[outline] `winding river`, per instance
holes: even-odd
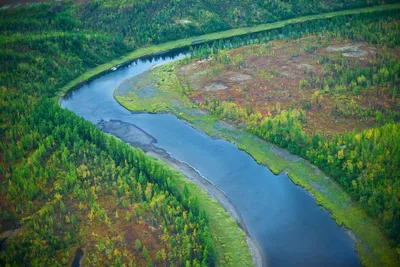
[[[118,104],[113,97],[113,91],[123,80],[147,70],[156,64],[161,64],[184,57],[184,52],[168,52],[161,57],[157,56],[135,61],[128,66],[102,76],[74,91],[61,101],[61,105],[90,121],[100,126],[109,121],[142,129],[153,141],[154,145],[169,155],[172,159],[188,165],[221,190],[241,216],[249,234],[255,239],[266,259],[263,264],[270,266],[360,266],[360,261],[355,249],[355,244],[342,228],[337,225],[328,212],[317,205],[313,197],[302,188],[295,185],[285,174],[275,175],[266,167],[258,164],[247,154],[225,140],[216,139],[194,129],[171,114],[133,114]]]

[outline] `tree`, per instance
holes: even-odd
[[[142,244],[140,240],[138,239],[136,239],[135,242],[135,247],[137,251],[138,249],[138,251],[142,248]]]

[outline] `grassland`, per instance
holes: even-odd
[[[314,166],[302,159],[294,158],[288,153],[252,135],[239,127],[232,126],[220,121],[214,116],[196,109],[196,105],[183,95],[183,90],[176,75],[175,68],[179,65],[179,61],[153,69],[151,73],[145,73],[137,77],[126,80],[115,92],[114,96],[119,103],[128,109],[134,111],[159,112],[171,112],[198,129],[205,132],[209,135],[225,139],[237,145],[239,149],[246,151],[259,163],[267,166],[276,174],[286,172],[293,182],[303,187],[314,195],[318,204],[328,209],[338,224],[351,230],[357,237],[356,245],[363,265],[370,266],[396,266],[398,262],[395,250],[389,246],[389,242],[383,234],[375,221],[368,217],[364,210],[352,201],[340,186]],[[135,89],[127,90],[121,95],[119,91],[123,85],[132,83],[136,85]],[[142,90],[151,90],[152,94],[144,97]]]

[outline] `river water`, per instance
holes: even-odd
[[[229,142],[212,138],[192,128],[172,115],[166,114],[133,114],[118,104],[113,97],[113,91],[123,80],[147,70],[156,64],[161,64],[184,57],[183,53],[170,52],[161,57],[151,57],[147,59],[138,60],[128,66],[98,78],[75,91],[61,101],[61,105],[88,120],[96,124],[101,120],[118,120],[135,125],[157,139],[157,146],[164,149],[174,158],[184,162],[191,166],[222,190],[241,214],[249,232],[259,245],[266,258],[266,265],[271,266],[360,266],[360,261],[355,249],[355,244],[342,228],[337,225],[328,212],[318,206],[312,196],[302,188],[295,185],[285,174],[275,175],[266,167],[258,164],[247,154]]]

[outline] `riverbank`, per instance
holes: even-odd
[[[247,229],[244,221],[240,214],[223,192],[221,191],[213,184],[207,179],[203,177],[195,170],[191,167],[185,163],[179,161],[171,157],[166,153],[158,153],[153,151],[149,151],[145,153],[153,157],[161,160],[178,171],[182,174],[188,179],[194,183],[202,189],[222,207],[225,209],[225,210],[245,233],[246,235],[246,242],[251,254],[254,266],[258,267],[267,266],[266,261],[266,257],[263,253],[255,239],[250,235]],[[238,256],[243,254],[241,253],[235,252],[238,253]],[[212,225],[218,221],[212,222]]]
[[[193,127],[202,131],[211,136],[222,138],[237,145],[239,149],[243,150],[250,154],[258,163],[266,166],[276,174],[283,172],[287,173],[291,180],[296,184],[301,186],[313,194],[318,204],[324,206],[332,215],[338,225],[347,227],[357,236],[356,246],[363,265],[370,266],[396,266],[398,260],[395,249],[389,247],[389,240],[384,236],[376,222],[367,216],[366,212],[356,204],[351,201],[351,199],[337,183],[328,177],[320,170],[306,161],[262,140],[247,132],[239,126],[235,126],[221,121],[212,115],[197,109],[183,94],[174,70],[177,63],[172,63],[158,68],[125,81],[116,89],[114,96],[120,104],[132,111],[153,112],[170,112],[189,123]],[[125,87],[121,94],[120,90],[126,84],[141,85],[129,91]]]
[[[307,177],[308,173],[308,169],[315,169],[307,165],[303,160],[297,161],[288,167],[286,160],[278,155],[280,150],[264,142],[260,148],[260,142],[253,136],[249,136],[239,129],[233,128],[211,117],[196,117],[190,105],[177,108],[175,114],[189,122],[198,129],[200,129],[212,136],[219,136],[238,145],[239,148],[247,152],[260,163],[269,167],[275,174],[284,171],[288,173],[291,179],[316,195],[317,202],[322,204],[331,211],[335,208],[329,207],[328,201],[322,200],[326,197],[323,190],[318,194],[313,192],[323,187],[314,187],[313,184],[321,183],[322,185],[327,179],[330,187],[331,181],[318,171],[314,175]],[[289,24],[293,24],[313,19],[319,19],[328,18],[341,15],[356,14],[362,12],[371,12],[399,8],[399,4],[382,6],[342,11],[305,17],[274,23],[256,26],[251,28],[233,30],[185,39],[167,43],[161,45],[148,47],[137,50],[124,57],[99,66],[87,72],[71,82],[66,86],[60,90],[59,97],[87,82],[108,72],[112,72],[111,68],[118,65],[121,67],[136,59],[161,52],[171,49],[178,49],[195,43],[225,38],[273,29],[277,29]],[[387,242],[379,236],[380,231],[378,230],[378,237],[366,241],[367,245],[361,242],[358,243],[358,248],[360,255],[370,253],[370,249],[369,244],[376,243],[375,247],[381,246],[381,251],[387,250]],[[383,262],[389,262],[393,257],[394,253],[378,252],[379,255],[372,253],[370,257],[362,257],[364,265],[378,265]],[[355,228],[359,222],[359,228],[363,228],[364,223],[373,227],[366,227],[364,233],[366,236],[370,231],[374,232],[378,227],[357,207],[355,208],[363,214],[360,218],[354,222]],[[336,198],[341,199],[345,206],[351,202],[347,195],[339,195],[330,195],[329,198]],[[343,223],[337,216],[338,212],[333,212],[333,215],[339,225]],[[338,189],[336,184],[331,191],[335,192]],[[160,107],[165,110],[165,103]],[[204,208],[212,209],[211,207],[205,206]],[[224,226],[219,228],[224,231]],[[148,108],[154,110],[152,106]],[[226,245],[231,245],[228,241]],[[215,207],[219,207],[217,203]],[[306,165],[304,168],[302,164]],[[380,261],[381,258],[385,260]]]
[[[313,20],[323,19],[327,19],[339,16],[349,15],[363,13],[369,13],[395,9],[400,9],[400,4],[390,4],[388,5],[380,5],[362,8],[343,10],[339,11],[306,16],[266,24],[262,24],[251,27],[233,29],[225,31],[202,35],[184,39],[168,42],[162,44],[145,47],[138,49],[122,57],[101,65],[89,70],[67,84],[67,85],[60,89],[57,99],[61,98],[70,91],[100,76],[113,71],[128,64],[133,61],[147,56],[164,54],[167,51],[178,49],[211,41],[262,32],[282,28],[287,25],[295,24]]]
[[[252,238],[247,229],[243,219],[235,207],[222,191],[217,188],[214,184],[204,177],[199,174],[195,169],[185,163],[172,158],[165,150],[155,146],[157,140],[153,137],[138,127],[132,124],[115,120],[101,121],[98,125],[101,130],[112,135],[133,146],[141,149],[148,155],[163,162],[172,168],[177,171],[181,186],[187,185],[190,190],[191,194],[199,199],[202,209],[206,211],[209,216],[210,226],[214,233],[220,233],[215,240],[216,245],[220,252],[224,254],[222,258],[232,258],[232,262],[240,264],[240,266],[251,266],[252,261],[256,267],[266,266],[266,258],[256,241]],[[251,259],[245,250],[246,243],[251,253]],[[241,231],[231,223],[235,223],[240,227]],[[226,212],[220,211],[222,207]],[[203,191],[197,189],[199,186]],[[187,181],[182,176],[186,177]]]

